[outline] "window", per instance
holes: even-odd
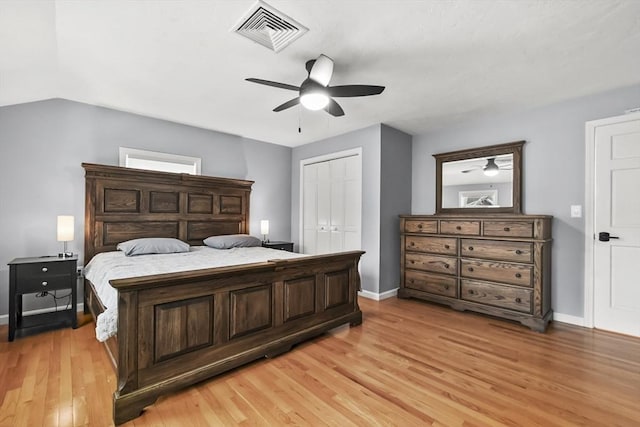
[[[197,175],[201,174],[201,158],[157,152],[128,148],[123,147],[119,147],[119,165],[125,167],[176,173],[183,173]]]

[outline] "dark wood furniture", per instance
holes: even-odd
[[[280,241],[270,241],[268,242],[264,242],[263,241],[262,246],[268,248],[282,250],[290,252],[293,252],[293,244],[292,242]]]
[[[295,344],[346,323],[356,325],[362,322],[362,314],[356,300],[360,285],[358,263],[363,251],[348,252],[193,271],[115,280],[110,282],[118,292],[118,334],[105,343],[117,374],[117,388],[113,397],[113,418],[117,425],[136,417],[161,394],[193,384],[264,356],[273,356],[288,350]],[[173,237],[200,246],[204,237],[249,232],[249,204],[252,181],[163,173],[83,163],[86,173],[85,262],[89,262],[97,253],[114,250],[119,242],[142,237]],[[85,280],[85,305],[95,317],[104,310],[91,283]]]
[[[77,328],[77,256],[63,258],[55,256],[45,257],[17,258],[8,263],[10,272],[9,293],[9,321],[8,340],[13,341],[15,336],[45,330],[64,325],[71,325],[74,329]],[[45,292],[53,294],[54,291],[67,291],[70,297],[69,301],[70,307],[65,309],[27,316],[22,316],[22,296],[26,294],[35,294]]]
[[[522,162],[523,158],[522,147],[526,141],[517,141],[509,143],[437,154],[433,155],[436,161],[436,214],[475,214],[473,213],[484,214],[489,209],[491,213],[507,213],[518,214],[522,213],[521,191],[522,185]],[[501,155],[512,154],[512,192],[511,196],[512,202],[511,206],[505,206],[485,208],[447,208],[443,207],[443,167],[446,163]],[[472,188],[483,187],[480,183],[484,182],[479,180],[477,186]]]
[[[551,217],[532,215],[441,215],[421,216],[401,215],[401,281],[398,296],[402,298],[415,298],[444,304],[458,310],[470,310],[520,322],[534,330],[544,332],[552,317],[551,302]]]

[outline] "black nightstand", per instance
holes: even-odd
[[[268,248],[282,250],[286,251],[293,252],[293,243],[291,242],[279,241],[271,241],[267,242],[262,242],[262,246]]]
[[[56,326],[70,324],[73,328],[77,328],[77,256],[63,258],[55,256],[51,257],[17,258],[8,263],[10,267],[9,300],[9,327],[8,340],[13,341],[16,334],[20,336],[22,333],[42,331]],[[22,296],[26,294],[57,291],[58,297],[71,294],[70,308],[62,310],[27,316],[22,317]],[[61,290],[66,290],[69,292],[61,295]]]

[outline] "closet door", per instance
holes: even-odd
[[[303,239],[302,252],[309,254],[317,254],[357,249],[361,248],[361,163],[360,156],[350,156],[310,164],[303,166]]]
[[[361,163],[358,155],[334,160],[330,162],[332,183],[331,188],[331,216],[330,220],[331,242],[331,251],[338,251],[361,249]]]

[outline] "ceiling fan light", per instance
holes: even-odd
[[[487,160],[487,164],[483,167],[484,174],[487,176],[494,176],[498,174],[499,172],[499,168],[495,162],[495,158],[491,158]]]
[[[307,93],[300,96],[300,101],[303,106],[308,109],[314,111],[320,110],[324,108],[328,105],[329,101],[329,97],[324,93],[320,91],[315,91]]]

